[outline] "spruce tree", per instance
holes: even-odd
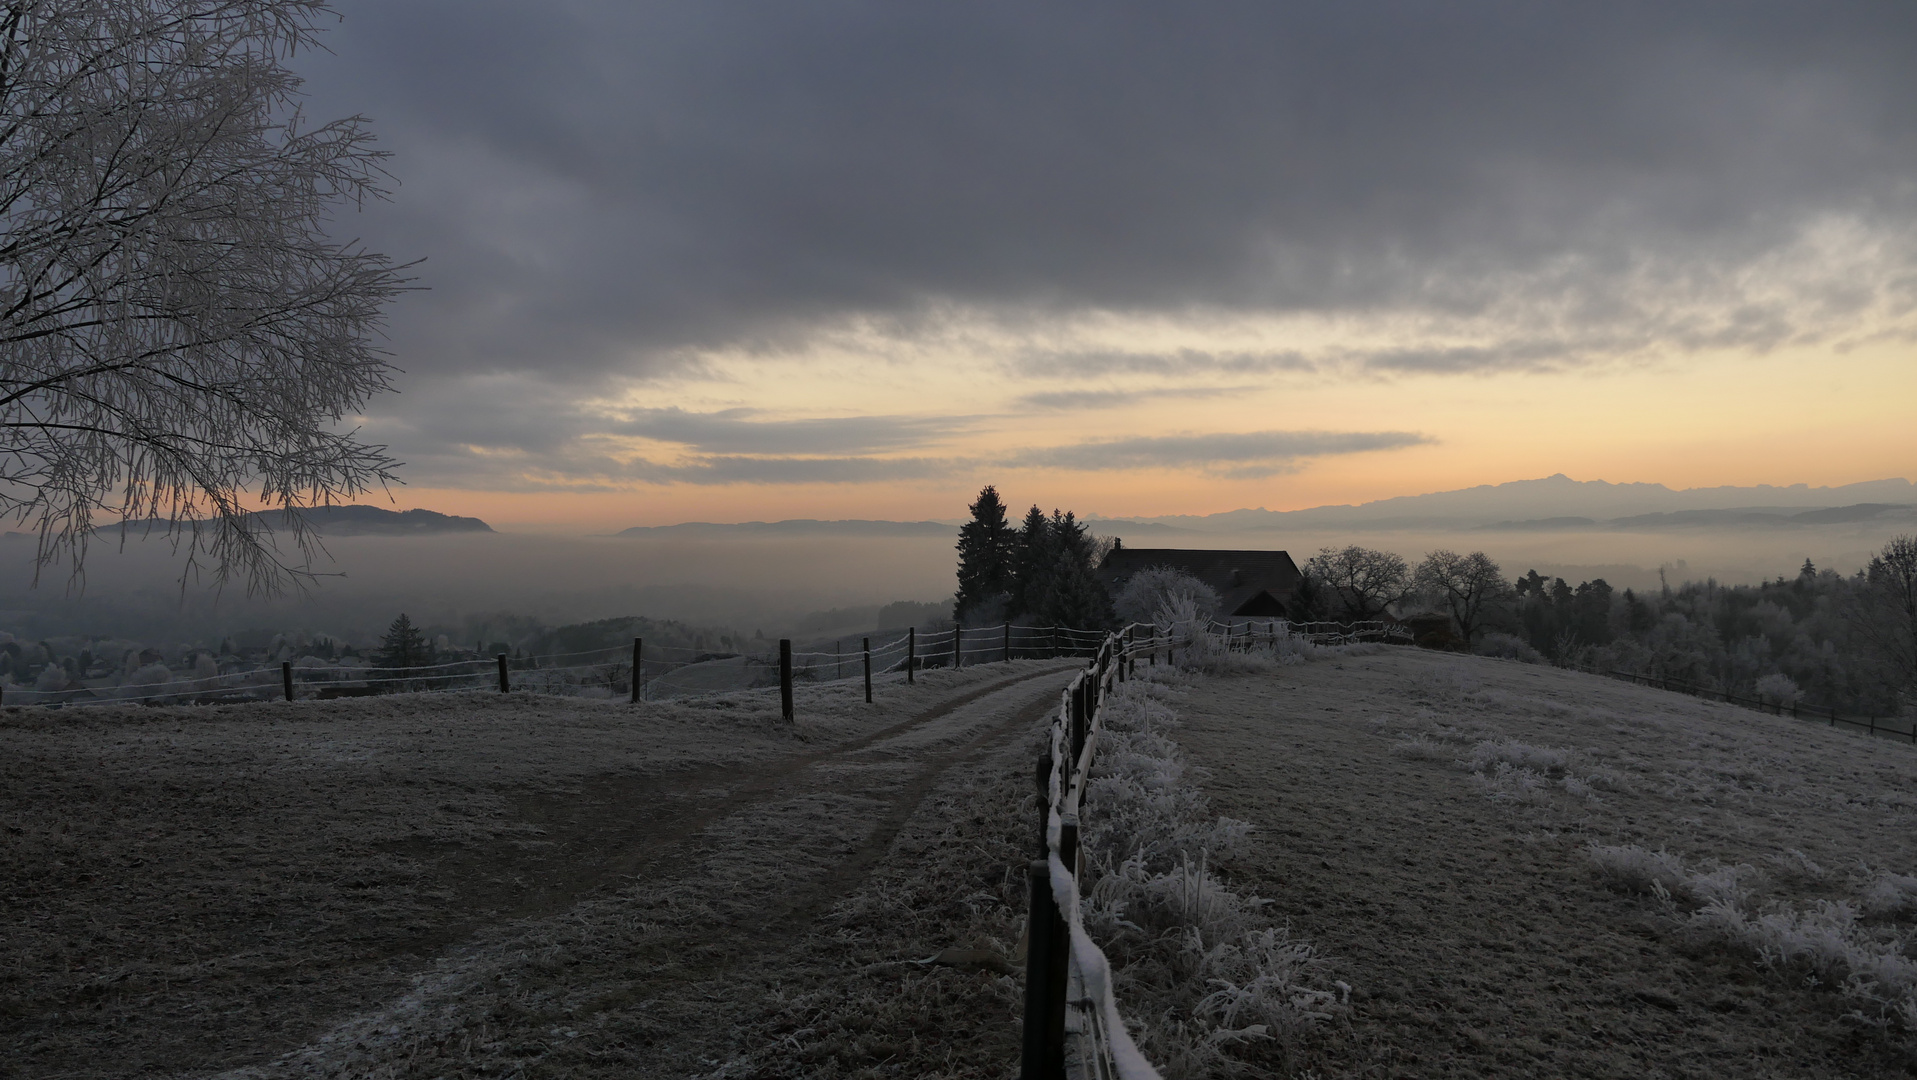
[[[1016,536],[1007,523],[1005,508],[994,486],[986,485],[970,508],[972,520],[961,527],[957,548],[959,553],[958,580],[954,617],[960,625],[972,625],[996,621],[1007,612],[1014,579],[1014,560]]]
[[[1013,583],[1011,591],[1011,614],[1019,618],[1043,622],[1040,614],[1055,560],[1048,518],[1037,505],[1033,505],[1024,518],[1013,544]]]
[[[381,643],[381,649],[374,659],[377,667],[402,670],[423,666],[431,662],[431,651],[422,634],[411,622],[408,616],[402,612],[390,626]]]

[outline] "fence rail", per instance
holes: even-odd
[[[1064,690],[1051,726],[1047,752],[1036,763],[1040,808],[1039,857],[1028,865],[1029,911],[1021,1080],[1061,1080],[1070,1074],[1102,1080],[1159,1080],[1159,1074],[1137,1049],[1125,1026],[1113,995],[1110,962],[1083,929],[1079,881],[1084,869],[1080,840],[1082,798],[1103,726],[1103,704],[1116,687],[1134,676],[1139,656],[1155,664],[1161,652],[1170,663],[1198,631],[1222,638],[1227,647],[1244,651],[1298,637],[1318,644],[1347,644],[1360,641],[1412,642],[1410,630],[1396,622],[1302,623],[1274,619],[1214,621],[1204,627],[1134,624],[1105,636],[1083,669]]]
[[[1786,715],[1815,722],[1822,720],[1832,727],[1847,726],[1865,731],[1874,736],[1907,738],[1917,746],[1917,720],[1909,721],[1906,726],[1898,726],[1889,722],[1892,718],[1870,714],[1862,719],[1842,715],[1832,708],[1821,709],[1793,701],[1788,707],[1780,701],[1741,697],[1728,690],[1720,690],[1679,680],[1630,672],[1607,670],[1598,673],[1610,677],[1673,692],[1681,692],[1781,716]]]
[[[491,690],[639,700],[786,685],[870,681],[871,674],[902,674],[910,682],[918,671],[995,661],[1091,655],[1105,631],[1007,624],[991,627],[948,628],[922,633],[915,629],[878,645],[864,638],[860,648],[779,652],[723,651],[643,644],[642,640],[598,649],[528,656],[495,655],[401,668],[292,662],[209,675],[187,675],[146,683],[41,690],[19,685],[0,686],[0,706],[84,707],[131,704],[222,704],[284,699],[368,696],[389,693],[441,693]]]

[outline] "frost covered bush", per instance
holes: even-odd
[[[1216,613],[1220,598],[1215,591],[1198,579],[1180,570],[1162,566],[1143,569],[1133,574],[1114,600],[1114,609],[1123,623],[1148,623],[1162,620],[1165,612],[1177,609],[1181,602],[1188,602],[1192,618],[1209,621]]]
[[[1133,681],[1104,702],[1095,769],[1087,784],[1081,811],[1082,838],[1090,872],[1080,911],[1087,929],[1113,962],[1115,986],[1127,1016],[1143,1023],[1137,1042],[1167,1077],[1206,1077],[1242,1071],[1267,1047],[1282,1054],[1297,1036],[1344,1009],[1349,988],[1328,980],[1329,963],[1307,943],[1292,940],[1286,928],[1267,925],[1264,900],[1234,892],[1212,866],[1242,846],[1250,825],[1213,814],[1198,784],[1206,774],[1187,763],[1170,733],[1178,721],[1161,699],[1166,689],[1149,681]]]
[[[1764,702],[1786,707],[1793,705],[1800,698],[1800,689],[1795,681],[1789,676],[1780,672],[1764,675],[1756,680],[1755,687],[1758,697]]]
[[[1917,876],[1882,873],[1864,889],[1861,899],[1863,915],[1874,917],[1901,917],[1917,914]]]

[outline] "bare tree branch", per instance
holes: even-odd
[[[361,116],[308,128],[299,110],[300,81],[285,64],[298,49],[314,45],[324,0],[18,0],[0,8],[0,428],[8,431],[7,468],[0,472],[0,511],[39,533],[39,567],[66,561],[80,575],[90,533],[103,520],[164,531],[186,554],[189,575],[206,563],[217,585],[242,578],[249,591],[274,591],[309,576],[317,548],[297,509],[335,503],[396,481],[395,460],[342,427],[375,394],[389,389],[393,369],[376,343],[385,304],[409,283],[387,257],[329,239],[324,227],[335,206],[385,197],[383,158]],[[254,508],[283,508],[295,554],[285,558]]]

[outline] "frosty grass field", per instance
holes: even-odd
[[[1025,660],[884,683],[870,708],[847,686],[800,689],[798,725],[782,725],[774,696],[757,692],[645,705],[476,694],[197,708],[0,713],[0,1076],[1013,1076],[1016,1072],[1025,863],[1032,853],[1031,759],[1069,665]],[[1156,827],[1123,796],[1129,770],[1187,819],[1090,895],[1088,921],[1121,963],[1121,1002],[1169,1076],[1230,1068],[1307,1076],[1875,1077],[1911,1069],[1906,941],[1917,899],[1917,753],[1910,747],[1565,671],[1394,648],[1222,675],[1138,682],[1088,806],[1088,850],[1116,854]],[[1230,933],[1193,951],[1148,915],[1165,903],[1214,904],[1197,922]],[[1258,986],[1279,988],[1258,1036],[1242,1036],[1260,1007]],[[1208,874],[1231,892],[1165,891]]]

